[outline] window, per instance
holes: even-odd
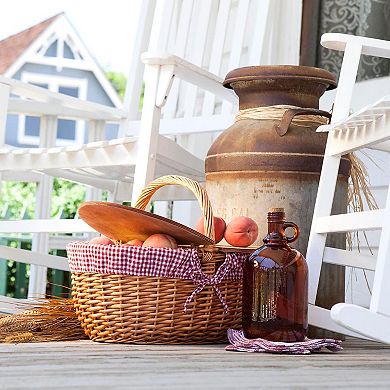
[[[35,137],[39,137],[40,119],[39,117],[31,116],[26,116],[25,119],[25,134],[26,136]],[[42,88],[44,88],[48,89],[48,84],[38,83],[33,83],[33,84]]]
[[[86,99],[87,83],[87,79],[81,79],[62,77],[24,72],[21,77],[22,81],[29,82],[29,83],[74,97]],[[84,143],[85,121],[80,121],[59,118],[57,124],[57,139],[56,144],[60,146],[72,143]],[[40,118],[36,116],[19,115],[18,140],[19,144],[39,145],[40,127]]]
[[[37,54],[36,61],[40,58],[40,62],[44,63],[51,60],[48,58],[52,57],[61,58],[69,60],[82,60],[83,58],[77,47],[74,43],[72,38],[67,34],[52,34],[49,38],[46,43],[39,48],[36,53]]]
[[[49,57],[56,57],[57,55],[57,51],[58,41],[56,40],[48,47],[44,54],[44,56]]]
[[[68,42],[64,42],[63,57],[66,58],[71,59],[75,59],[75,56],[71,48],[70,47],[67,43]]]

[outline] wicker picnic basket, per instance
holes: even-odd
[[[180,344],[207,343],[217,343],[227,340],[227,328],[239,328],[241,323],[241,286],[242,264],[246,256],[245,252],[234,252],[211,245],[173,249],[120,246],[112,246],[121,259],[126,258],[131,267],[133,258],[145,255],[144,261],[148,262],[147,255],[155,250],[172,257],[176,270],[167,272],[169,277],[157,275],[118,274],[109,273],[81,272],[71,262],[72,258],[80,263],[80,253],[87,253],[91,248],[86,242],[67,246],[72,274],[72,295],[77,315],[86,334],[94,341],[130,343],[175,343]],[[214,238],[213,215],[209,199],[204,189],[198,183],[180,176],[164,176],[149,184],[142,192],[135,206],[140,209],[145,209],[153,194],[160,188],[166,185],[177,184],[187,187],[194,192],[201,206],[205,221],[205,232],[208,237]],[[179,267],[186,270],[176,278]],[[180,255],[187,258],[187,262],[182,264]],[[161,262],[166,259],[160,256]]]

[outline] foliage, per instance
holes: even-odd
[[[107,71],[109,72],[106,72],[106,76],[113,86],[122,100],[124,99],[125,90],[127,81],[125,76],[123,73],[111,71]]]
[[[27,183],[23,182],[18,183],[10,182],[3,182],[0,201],[0,213],[7,219],[23,218],[23,214],[30,215],[34,215],[35,199],[36,184],[31,182]]]
[[[36,183],[19,182],[3,182],[0,200],[0,213],[7,219],[34,218]],[[75,183],[55,178],[53,181],[51,216],[56,216],[64,218],[73,218],[75,215],[80,204],[85,198],[85,187]],[[5,295],[21,298],[25,298],[26,294],[30,267],[11,260],[7,262],[6,270],[7,274],[6,291],[4,291]],[[48,274],[49,288],[48,295],[68,295],[68,291],[60,286],[69,286],[69,275],[61,271],[56,271],[49,269]],[[13,247],[20,247],[23,249],[31,249],[31,236],[27,235],[21,240],[10,237],[1,239],[1,243]],[[56,251],[57,255],[65,256],[65,251]]]
[[[127,80],[124,74],[122,73],[111,71],[106,71],[106,76],[111,83],[118,94],[123,101],[124,99],[125,92]],[[139,103],[139,109],[142,110],[144,95],[144,86],[145,88],[144,82],[142,85],[140,98]]]
[[[78,208],[80,204],[84,201],[85,197],[86,190],[84,186],[68,181],[55,178],[53,184],[52,211],[52,215],[56,215],[62,211],[62,218],[73,218],[76,214]]]
[[[0,201],[0,211],[3,215],[6,211],[5,219],[34,218],[36,183],[20,182],[4,182],[2,186],[2,191]],[[51,216],[62,214],[62,218],[73,218],[75,215],[80,204],[85,198],[85,187],[75,183],[55,178],[53,182],[53,188],[52,201]]]

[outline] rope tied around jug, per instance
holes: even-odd
[[[301,107],[294,106],[290,105],[273,105],[275,106],[256,107],[247,109],[239,110],[235,117],[236,122],[240,120],[246,119],[263,120],[281,120],[287,110],[294,109],[301,109]],[[292,123],[295,124],[306,127],[311,127],[313,124],[324,125],[328,123],[328,118],[318,115],[309,114],[305,115],[297,116],[293,118]]]
[[[286,134],[290,125],[295,125],[303,127],[313,127],[327,124],[331,116],[329,112],[320,110],[313,108],[306,108],[289,105],[272,105],[274,106],[257,107],[241,110],[236,114],[235,121],[245,120],[243,119],[260,120],[270,120],[278,122],[275,126],[275,131],[281,136]]]

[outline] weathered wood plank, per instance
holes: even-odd
[[[223,345],[213,345],[189,346],[100,344],[87,341],[46,343],[36,344],[0,345],[0,389],[38,389],[92,388],[97,389],[110,387],[115,389],[126,388],[144,389],[149,388],[189,389],[200,388],[226,389],[249,388],[313,388],[389,388],[390,380],[390,347],[377,343],[355,340],[347,340],[344,344],[345,350],[340,353],[319,353],[306,356],[295,356],[226,352]]]

